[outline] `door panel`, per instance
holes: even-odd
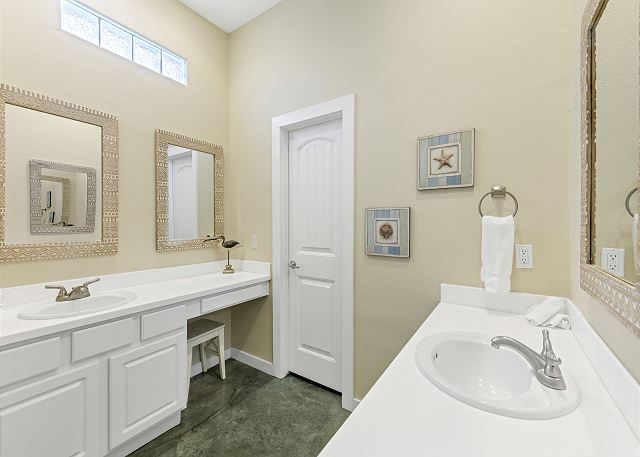
[[[110,445],[112,449],[183,408],[186,403],[185,393],[186,351],[186,335],[182,333],[122,353],[109,358],[110,382]]]
[[[300,267],[289,269],[289,370],[336,390],[341,390],[340,365],[340,313],[341,309],[337,268],[339,256],[337,249],[340,230],[338,165],[342,135],[340,119],[292,131],[289,135],[289,256]]]
[[[0,395],[0,456],[5,457],[95,457],[99,455],[99,374],[98,363],[94,363],[18,388]]]

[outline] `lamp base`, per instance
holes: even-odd
[[[225,274],[230,274],[235,273],[235,271],[232,265],[228,264],[227,264],[224,269],[222,273]]]

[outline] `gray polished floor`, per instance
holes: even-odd
[[[182,412],[182,423],[155,439],[131,455],[137,457],[185,457],[189,456],[252,457],[272,456],[277,457],[309,457],[316,456],[347,417],[349,412],[341,408],[340,395],[291,375],[279,380],[234,360],[228,360],[227,365],[227,380],[220,380],[217,367],[191,379],[188,408]]]

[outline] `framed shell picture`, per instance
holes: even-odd
[[[366,255],[401,257],[409,258],[410,238],[410,207],[401,207],[399,208],[369,208],[365,209],[366,224]]]
[[[449,188],[470,187],[474,186],[474,151],[475,133],[474,129],[444,134],[422,137],[418,139],[418,190],[425,190]]]

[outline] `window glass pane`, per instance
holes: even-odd
[[[160,74],[161,68],[161,50],[157,47],[144,40],[134,36],[133,45],[133,58],[135,62]]]
[[[99,40],[99,21],[98,17],[83,9],[69,2],[62,2],[61,21],[61,25],[62,29],[97,45]]]
[[[183,84],[186,84],[186,62],[185,60],[163,50],[162,53],[162,74]]]
[[[130,60],[132,57],[132,35],[116,26],[102,19],[100,22],[101,29],[100,40],[101,41],[100,46],[112,52]]]

